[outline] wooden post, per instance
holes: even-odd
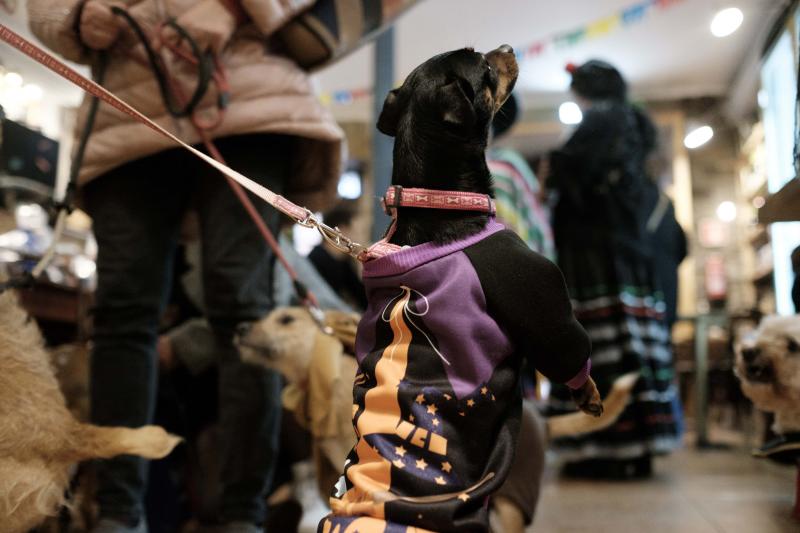
[[[385,96],[394,87],[395,77],[394,29],[390,27],[375,40],[374,69],[374,91],[373,118],[370,125],[373,129],[372,153],[372,172],[375,197],[382,197],[390,184],[392,169],[392,161],[393,139],[375,130],[374,126],[382,109]],[[383,211],[379,202],[373,202],[372,241],[377,241],[381,239],[385,230],[389,226],[390,219]]]
[[[793,517],[800,522],[800,457],[797,461],[796,491],[795,496],[795,504],[793,513]]]

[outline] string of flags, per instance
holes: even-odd
[[[577,45],[585,41],[601,38],[618,31],[624,30],[644,21],[654,12],[663,12],[687,0],[642,0],[609,16],[598,19],[584,26],[569,31],[563,32],[514,48],[518,62],[529,60],[546,53],[551,50],[563,50]],[[372,96],[372,88],[348,89],[320,93],[319,97],[322,103],[327,106],[332,104],[343,105],[348,105],[356,101]]]
[[[325,106],[329,106],[332,102],[341,105],[348,105],[357,100],[372,96],[372,89],[362,88],[363,89],[345,90],[339,90],[332,92],[324,92],[319,95],[320,100]]]
[[[616,31],[626,29],[633,25],[643,22],[648,16],[652,10],[665,11],[686,0],[644,0],[625,8],[610,16],[599,19],[585,26],[546,38],[515,49],[518,61],[534,58],[545,53],[551,49],[561,50],[578,44],[584,41],[604,37]]]

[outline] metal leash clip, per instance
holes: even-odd
[[[315,323],[320,329],[324,334],[331,336],[334,334],[333,328],[326,324],[324,311],[316,305],[307,302],[305,306]]]
[[[344,235],[338,227],[331,227],[318,220],[311,210],[306,209],[306,213],[305,218],[296,222],[303,227],[316,229],[321,234],[322,238],[337,250],[357,258],[368,249],[364,246],[355,242]]]

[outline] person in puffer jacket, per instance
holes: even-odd
[[[93,219],[98,246],[91,382],[92,421],[102,425],[140,426],[152,422],[157,378],[156,345],[159,319],[171,281],[169,274],[182,218],[188,209],[197,209],[200,218],[205,300],[220,365],[220,433],[226,437],[219,514],[220,532],[256,532],[265,518],[265,498],[275,458],[280,411],[279,378],[274,374],[244,365],[232,343],[235,325],[262,317],[271,309],[272,254],[226,183],[217,172],[130,117],[101,103],[88,142],[78,178],[80,203]],[[221,123],[209,133],[229,165],[270,189],[314,210],[325,209],[332,199],[339,176],[343,133],[314,96],[309,78],[293,61],[274,52],[269,36],[314,1],[310,0],[130,0],[116,2],[149,31],[172,17],[203,49],[215,53],[228,79],[230,100]],[[174,118],[167,112],[153,72],[143,59],[143,45],[107,0],[28,0],[30,28],[39,39],[67,59],[91,64],[101,51],[108,58],[103,86],[189,143],[200,145],[201,138],[187,118]],[[95,531],[106,533],[147,532],[143,499],[147,481],[147,462],[131,457],[121,457],[99,464],[97,499],[101,519]],[[197,83],[197,67],[165,53],[169,75],[184,94],[191,95]],[[213,82],[196,108],[198,118],[211,123],[217,112],[218,91]],[[279,213],[259,201],[256,208],[272,230],[277,230]],[[86,126],[88,97],[78,114],[78,136]]]

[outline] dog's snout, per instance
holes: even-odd
[[[497,50],[504,53],[514,53],[513,47],[507,44],[504,44],[499,47],[498,48]]]
[[[760,352],[759,348],[755,347],[750,347],[746,348],[743,348],[741,352],[743,360],[747,363],[751,363],[756,360]]]
[[[246,336],[252,328],[252,322],[244,322],[237,325],[235,329],[236,334],[241,338]]]

